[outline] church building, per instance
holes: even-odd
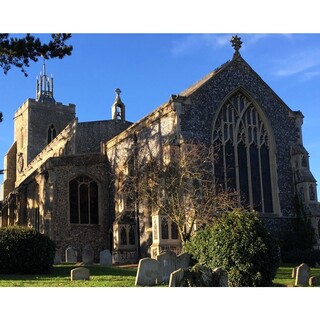
[[[316,182],[309,168],[309,155],[303,145],[302,134],[303,116],[301,112],[291,110],[240,55],[241,39],[236,36],[230,40],[235,51],[231,59],[179,94],[171,95],[170,99],[135,124],[127,121],[125,115],[125,106],[120,97],[121,91],[117,88],[111,120],[78,123],[74,104],[65,105],[55,101],[53,94],[53,79],[47,76],[45,68],[37,81],[36,99],[29,99],[16,111],[14,119],[14,142],[5,157],[5,175],[2,187],[3,199],[1,217],[1,226],[24,225],[35,228],[54,240],[62,256],[66,248],[73,247],[80,253],[88,243],[94,250],[97,258],[101,250],[108,249],[112,252],[114,264],[137,262],[139,258],[154,257],[164,250],[181,251],[181,241],[172,221],[142,201],[132,201],[123,185],[126,176],[139,171],[137,164],[150,159],[146,154],[168,156],[175,147],[196,142],[215,147],[218,152],[209,174],[213,174],[216,183],[226,190],[236,190],[244,197],[248,207],[257,211],[270,229],[278,235],[293,232],[292,225],[298,214],[295,199],[299,199],[315,230],[317,246],[319,243],[320,210],[316,190]],[[138,188],[134,193],[137,198],[139,192]]]
[[[87,122],[82,123],[77,120],[75,113],[77,107],[73,104],[65,105],[55,101],[53,93],[53,79],[48,77],[44,64],[42,73],[36,83],[36,99],[28,99],[16,112],[14,118],[14,142],[5,157],[5,174],[2,189],[3,197],[1,227],[16,225],[30,226],[47,235],[56,243],[62,254],[67,247],[73,247],[79,254],[85,245],[89,245],[97,252],[102,249],[111,248],[112,234],[112,225],[114,218],[114,214],[109,193],[110,185],[109,163],[106,156],[101,151],[101,144],[110,139],[130,126],[130,122],[125,121],[124,114],[124,106],[120,97],[121,90],[116,90],[116,99],[112,107],[113,115],[111,120]]]

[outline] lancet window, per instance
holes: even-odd
[[[55,125],[51,125],[48,130],[47,141],[48,145],[56,136],[56,130],[54,126]]]

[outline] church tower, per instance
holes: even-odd
[[[14,127],[15,140],[17,144],[17,152],[18,158],[23,156],[23,162],[27,164],[47,145],[75,118],[75,105],[72,104],[66,105],[55,101],[53,94],[53,80],[52,76],[49,78],[46,73],[46,67],[44,62],[43,66],[43,70],[36,82],[36,99],[28,99],[18,110],[15,114]],[[21,165],[20,166],[20,170],[22,170]]]
[[[17,111],[14,116],[14,142],[6,155],[4,160],[5,170],[3,189],[3,198],[13,190],[15,183],[28,164],[73,120],[75,119],[75,104],[64,105],[54,100],[53,81],[52,75],[49,79],[46,73],[46,66],[44,62],[42,72],[36,82],[36,99],[27,99]]]

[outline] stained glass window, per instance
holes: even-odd
[[[273,212],[273,206],[270,163],[269,157],[270,149],[268,133],[265,124],[262,120],[253,102],[239,91],[228,99],[222,107],[214,123],[213,136],[213,143],[215,151],[214,167],[214,171],[217,184],[225,190],[239,190],[242,196],[250,207],[260,212]]]
[[[86,176],[79,176],[69,182],[69,196],[70,218],[70,223],[79,224],[99,224],[98,193],[98,186],[96,182],[90,178]]]

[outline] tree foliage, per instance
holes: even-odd
[[[0,36],[0,66],[6,75],[13,65],[14,66],[20,69],[26,77],[27,76],[26,67],[29,67],[30,61],[38,61],[39,57],[43,57],[46,59],[57,58],[61,59],[67,55],[71,55],[73,48],[71,45],[67,45],[66,42],[71,36],[71,34],[61,33],[51,35],[51,40],[47,43],[43,43],[40,39],[28,34],[23,37],[10,37],[10,35],[6,33],[2,33]]]
[[[257,213],[253,211],[246,211],[234,210],[225,213],[212,225],[198,231],[185,245],[185,249],[193,258],[198,264],[203,265],[212,269],[219,267],[223,268],[228,274],[228,278],[229,286],[237,287],[246,286],[270,286],[276,274],[276,271],[279,265],[279,252],[278,247],[272,236],[264,226]]]

